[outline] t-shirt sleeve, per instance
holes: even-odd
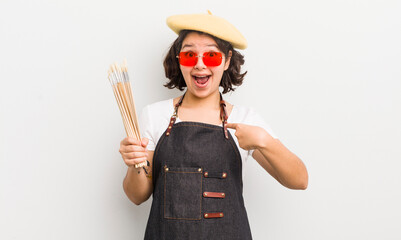
[[[258,126],[263,128],[265,130],[274,138],[278,138],[270,126],[263,118],[261,115],[252,109],[250,111],[249,117],[250,125]]]
[[[154,151],[156,146],[155,140],[154,131],[152,124],[150,113],[150,106],[148,105],[143,108],[140,114],[139,121],[140,129],[142,138],[144,138],[144,137],[149,139],[149,142],[147,146],[147,149],[151,151]]]

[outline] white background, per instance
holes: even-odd
[[[361,0],[325,1],[320,0],[254,1],[154,1],[116,0],[112,1],[52,0],[23,1],[19,0],[0,0],[0,239],[143,239],[151,200],[137,207],[127,199],[121,186],[127,169],[118,152],[120,142],[125,136],[119,111],[107,78],[109,64],[126,58],[138,110],[150,103],[179,95],[179,91],[164,88],[165,79],[162,61],[168,48],[176,36],[164,23],[169,15],[192,13],[206,13],[207,9],[233,23],[248,38],[249,48],[244,52],[248,74],[242,87],[225,97],[230,103],[252,106],[259,111],[285,145],[306,163],[309,173],[309,188],[305,191],[289,190],[279,184],[250,158],[245,169],[244,195],[254,239],[288,240],[293,239],[400,239],[401,195],[401,140],[401,1]]]

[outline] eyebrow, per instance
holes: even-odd
[[[181,49],[183,49],[187,47],[192,47],[195,45],[190,44],[187,44],[183,45]],[[217,45],[218,44],[210,44],[206,46],[209,47],[217,47],[215,48],[219,49]]]
[[[184,49],[186,47],[190,47],[194,46],[190,44],[187,44],[183,45],[181,49]]]

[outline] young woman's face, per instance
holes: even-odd
[[[222,61],[220,65],[211,67],[204,64],[202,57],[199,57],[195,66],[184,66],[180,64],[180,68],[187,86],[187,90],[190,94],[200,98],[204,98],[209,96],[212,94],[217,94],[219,90],[220,81],[225,70],[229,67],[230,59],[227,60],[222,52]],[[220,52],[214,39],[207,35],[194,32],[190,32],[185,38],[182,44],[181,52],[191,52],[199,56],[203,56],[204,52]]]

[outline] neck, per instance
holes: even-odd
[[[188,91],[187,91],[183,100],[182,106],[188,108],[206,108],[215,109],[215,108],[219,109],[220,107],[220,95],[219,91],[216,91],[208,96],[203,98],[200,98],[192,94]]]

